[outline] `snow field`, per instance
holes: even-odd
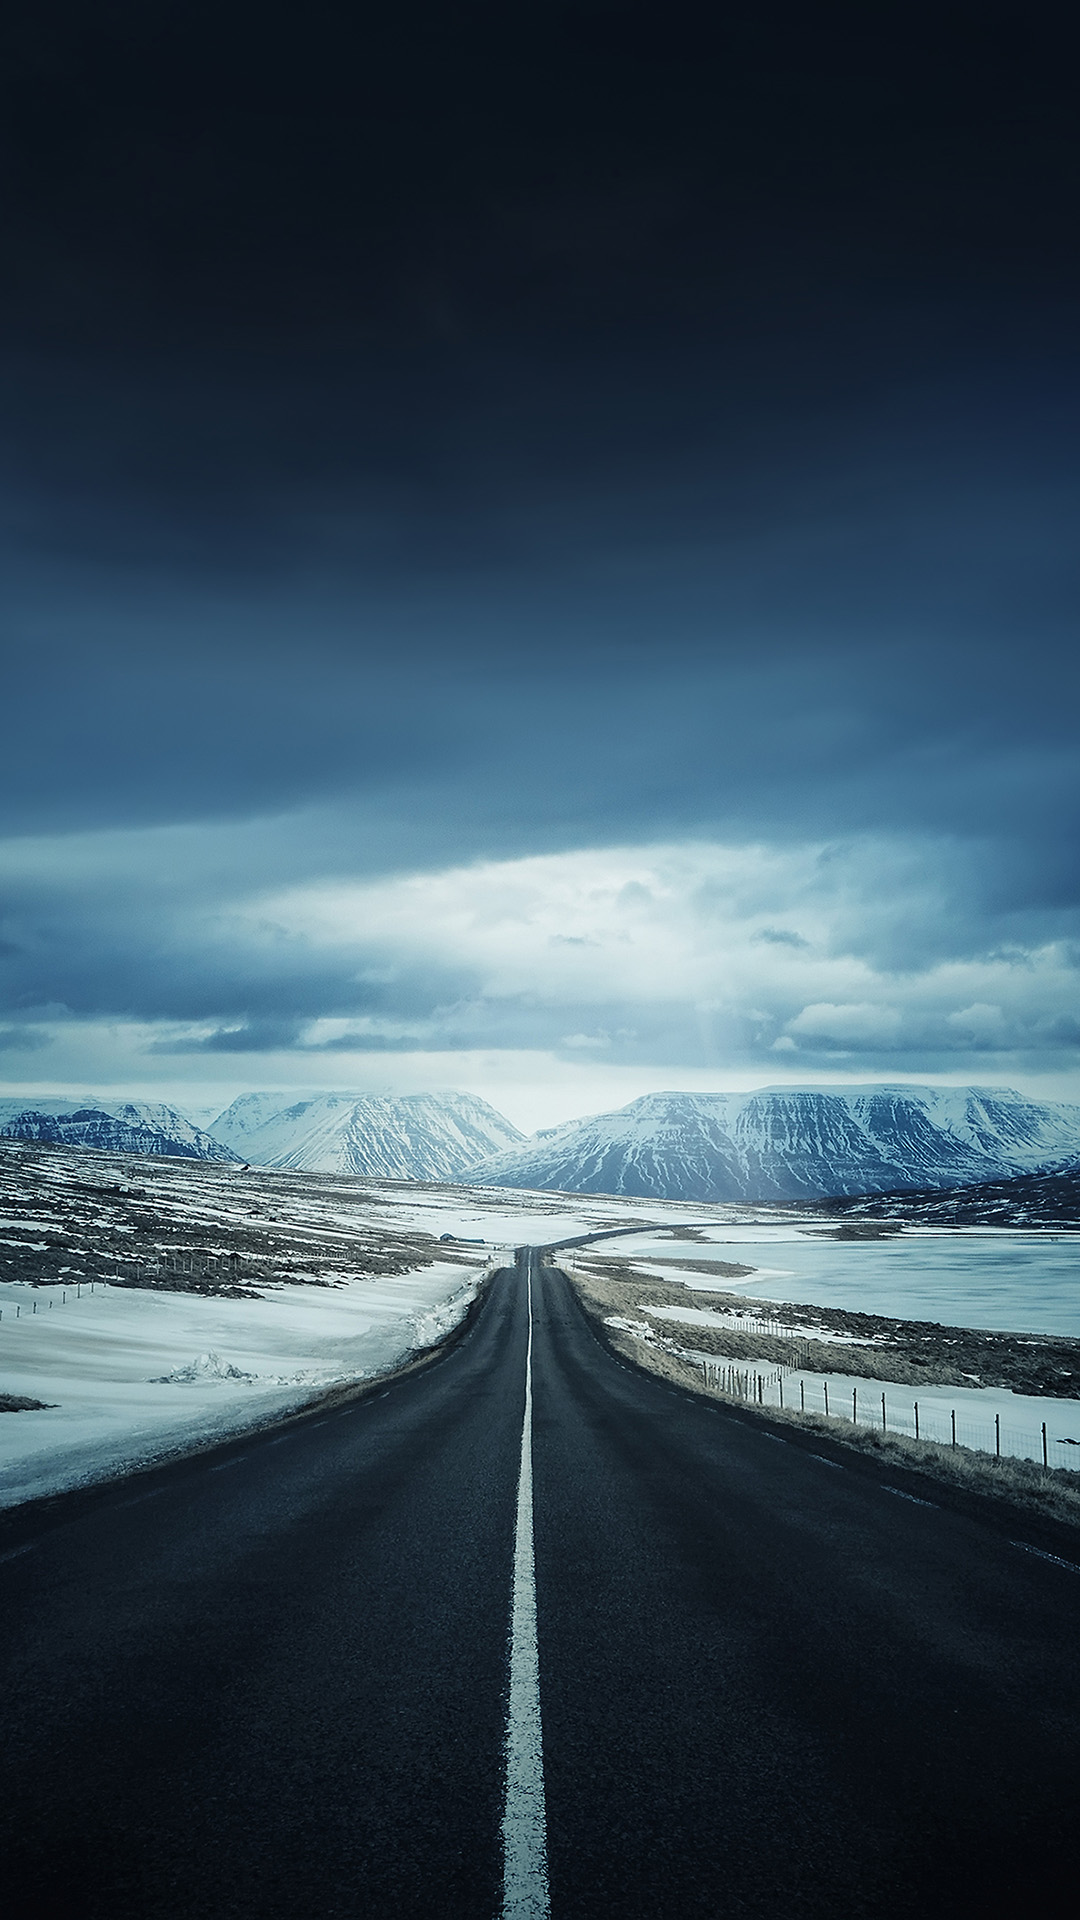
[[[481,1249],[474,1270],[444,1261],[395,1278],[351,1280],[331,1286],[281,1285],[257,1299],[239,1300],[96,1284],[93,1292],[70,1285],[63,1305],[60,1289],[0,1283],[0,1391],[50,1402],[44,1409],[0,1415],[0,1507],[106,1478],[193,1444],[208,1443],[299,1407],[332,1382],[374,1376],[399,1364],[410,1351],[436,1343],[462,1318],[488,1265]]]

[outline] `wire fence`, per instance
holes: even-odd
[[[83,1279],[74,1281],[69,1286],[49,1287],[47,1299],[40,1302],[36,1291],[30,1300],[6,1301],[8,1323],[24,1318],[29,1318],[38,1314],[40,1304],[41,1310],[51,1309],[56,1305],[63,1306],[68,1304],[69,1297],[73,1301],[103,1288],[105,1283],[100,1280]],[[4,1305],[0,1303],[0,1321],[4,1320]],[[54,1298],[59,1291],[59,1299]]]
[[[30,1300],[0,1302],[0,1321],[4,1321],[6,1304],[8,1322],[25,1318],[81,1298],[86,1294],[104,1290],[110,1283],[131,1286],[182,1278],[207,1279],[222,1285],[235,1285],[241,1277],[241,1255],[236,1252],[221,1252],[210,1249],[158,1249],[138,1255],[110,1255],[110,1263],[117,1271],[107,1274],[73,1276],[68,1282],[54,1281],[35,1287]]]
[[[145,1279],[163,1279],[171,1277],[203,1277],[231,1283],[239,1277],[241,1266],[241,1255],[237,1252],[224,1253],[213,1250],[191,1249],[167,1249],[133,1257],[120,1256],[124,1263],[134,1266],[136,1282]]]
[[[1048,1431],[1048,1421],[1026,1428],[1004,1424],[999,1411],[979,1418],[935,1398],[909,1399],[894,1388],[891,1392],[868,1382],[841,1385],[822,1376],[800,1374],[782,1367],[746,1367],[721,1359],[699,1359],[707,1388],[744,1403],[847,1420],[852,1424],[938,1444],[975,1450],[1001,1457],[1023,1458],[1080,1472],[1080,1439]],[[1080,1424],[1079,1407],[1072,1416]],[[1062,1423],[1070,1417],[1063,1408]]]

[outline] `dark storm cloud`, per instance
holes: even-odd
[[[7,16],[4,122],[21,184],[10,227],[20,303],[61,337],[98,331],[110,346],[146,329],[237,334],[253,351],[295,332],[327,345],[401,336],[456,340],[473,330],[498,339],[510,327],[635,336],[674,315],[713,328],[717,309],[780,309],[807,288],[821,309],[849,263],[903,300],[920,277],[961,284],[1047,266],[1076,166],[1068,22],[1054,9],[1031,7],[1024,32],[1009,12],[949,6],[716,6],[589,0],[512,9],[493,4],[368,7],[208,4],[150,8],[124,0],[88,12],[73,0],[47,1]]]
[[[288,1029],[293,1039],[301,1021],[345,1013],[401,1020],[426,1016],[434,1006],[452,1004],[476,992],[476,972],[452,960],[418,959],[402,964],[380,944],[365,941],[362,927],[346,949],[297,941],[249,916],[245,921],[207,902],[207,886],[198,870],[186,877],[175,867],[134,885],[101,867],[89,852],[84,883],[61,877],[48,884],[7,886],[1,911],[4,927],[14,935],[0,961],[0,994],[7,1009],[62,1009],[81,1019],[119,1014],[145,1021],[221,1022],[221,1046],[232,1033],[238,1046],[250,1047],[249,1033]],[[242,866],[236,861],[230,877],[242,895]]]
[[[230,855],[193,840],[164,877],[99,871],[88,887],[43,849],[43,892],[11,894],[7,998],[18,1033],[36,1006],[202,1023],[208,1052],[297,1046],[308,1020],[364,1016],[354,1044],[551,1045],[682,1061],[772,1042],[802,1003],[778,1000],[769,1034],[704,1038],[696,1015],[644,1016],[632,1000],[548,1009],[483,1000],[476,967],[450,955],[401,966],[390,985],[356,984],[340,954],[262,950],[212,924],[245,889],[586,846],[703,836],[784,843],[866,834],[907,837],[912,867],[894,909],[867,884],[832,925],[833,950],[899,972],[1076,935],[1077,305],[1074,231],[1080,153],[1062,16],[1048,8],[1009,18],[980,9],[607,4],[339,7],[42,3],[7,20],[0,141],[8,181],[0,336],[0,556],[6,565],[5,694],[15,714],[0,765],[0,804],[12,833],[234,822]],[[901,1040],[945,1055],[964,1040],[943,1006]],[[757,941],[795,954],[803,934],[771,925]],[[799,1046],[843,1049],[807,1027]]]

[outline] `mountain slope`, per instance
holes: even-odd
[[[929,1193],[904,1191],[888,1194],[836,1199],[821,1203],[828,1206],[829,1217],[887,1219],[919,1225],[1024,1227],[1029,1225],[1080,1229],[1080,1168],[1071,1167],[1045,1173],[1022,1175],[1014,1178]]]
[[[107,1151],[190,1158],[222,1162],[235,1161],[236,1154],[171,1107],[160,1103],[81,1101],[48,1098],[40,1102],[7,1098],[0,1101],[0,1138],[46,1141]]]
[[[484,1101],[462,1092],[416,1094],[394,1098],[372,1095],[322,1094],[285,1106],[281,1095],[255,1093],[241,1096],[211,1126],[212,1135],[251,1163],[307,1171],[353,1173],[370,1177],[431,1180],[456,1179],[485,1156],[522,1141],[521,1133]]]
[[[746,1094],[652,1094],[616,1112],[569,1123],[482,1162],[468,1177],[477,1183],[700,1201],[782,1201],[913,1188],[941,1188],[1003,1178],[1080,1158],[1080,1108],[1034,1102],[1008,1089],[876,1086],[845,1088],[769,1088]]]

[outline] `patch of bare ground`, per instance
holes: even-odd
[[[719,1400],[738,1408],[744,1418],[774,1427],[780,1424],[819,1434],[844,1447],[917,1472],[962,1491],[1004,1500],[1021,1509],[1080,1529],[1080,1472],[1044,1467],[1035,1462],[881,1432],[834,1417],[770,1407],[767,1412],[726,1394],[718,1384],[705,1385],[702,1368],[665,1348],[651,1328],[645,1337],[607,1323],[609,1314],[629,1315],[649,1304],[668,1304],[667,1295],[677,1293],[686,1299],[687,1289],[658,1287],[665,1299],[646,1298],[651,1280],[617,1281],[587,1273],[577,1262],[573,1268],[562,1265],[603,1343],[638,1367],[711,1401]],[[736,1355],[726,1343],[722,1350],[731,1357],[775,1359],[780,1356],[761,1350]],[[708,1331],[695,1324],[685,1332],[699,1350],[708,1350],[701,1336]],[[873,1377],[882,1378],[879,1349],[873,1349]],[[829,1346],[827,1371],[837,1373],[836,1349]],[[863,1349],[862,1371],[871,1367],[871,1356]],[[718,1296],[710,1293],[707,1301],[715,1306]]]
[[[755,1271],[754,1267],[738,1263],[710,1260],[695,1260],[681,1259],[665,1256],[650,1256],[650,1265],[673,1268],[679,1270],[732,1279],[749,1277]]]
[[[611,1312],[641,1312],[650,1307],[701,1308],[742,1319],[746,1326],[717,1329],[690,1322],[696,1348],[735,1360],[761,1360],[802,1371],[870,1377],[892,1384],[1004,1387],[1018,1393],[1059,1398],[1080,1398],[1080,1341],[1064,1337],[982,1330],[903,1320],[821,1306],[758,1301],[733,1292],[697,1291],[638,1272],[629,1261],[574,1261],[574,1278]],[[720,1263],[678,1263],[680,1270],[714,1273],[722,1271]],[[814,1328],[843,1338],[827,1341],[814,1339]]]
[[[29,1396],[4,1393],[0,1393],[0,1413],[11,1412],[16,1412],[47,1409],[50,1404]]]
[[[289,1174],[248,1173],[214,1163],[106,1154],[48,1144],[5,1141],[0,1142],[0,1279],[41,1287],[76,1287],[93,1281],[143,1290],[179,1292],[238,1299],[255,1298],[283,1283],[324,1287],[415,1272],[437,1261],[476,1269],[475,1254],[438,1242],[431,1233],[391,1231],[375,1224],[358,1188]],[[352,1224],[334,1217],[344,1199],[357,1216]]]

